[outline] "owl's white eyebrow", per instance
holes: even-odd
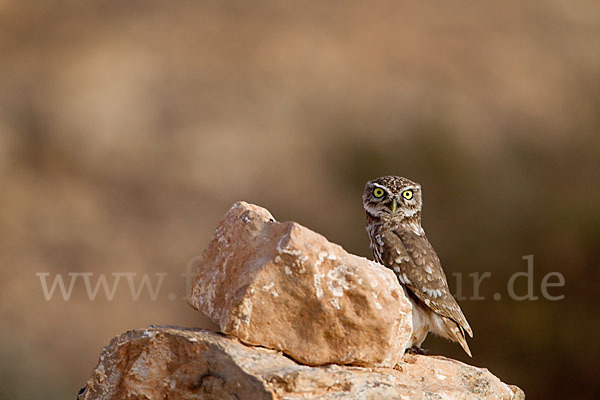
[[[372,183],[373,185],[374,186],[382,189],[385,190],[388,195],[390,194],[389,190],[386,187],[376,183]]]

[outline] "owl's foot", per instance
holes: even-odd
[[[425,355],[427,354],[427,350],[420,348],[422,347],[417,346],[413,346],[405,350],[409,353],[412,354]]]

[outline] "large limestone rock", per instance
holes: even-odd
[[[189,303],[206,314],[219,325],[221,331],[235,336],[247,344],[259,345],[280,350],[303,364],[320,365],[329,363],[393,367],[402,358],[412,331],[411,306],[393,273],[385,267],[366,259],[349,254],[341,247],[328,241],[322,236],[294,222],[277,223],[266,209],[241,202],[235,204],[224,217],[204,254],[192,287]]]
[[[79,395],[78,400],[136,399],[221,399],[225,400],[298,399],[495,399],[524,399],[524,393],[516,387],[506,385],[486,370],[441,357],[406,355],[396,368],[366,368],[334,365],[319,367],[302,366],[274,350],[246,346],[234,338],[208,331],[170,327],[152,327],[145,330],[131,331],[113,339],[102,351],[99,362],[90,379]]]

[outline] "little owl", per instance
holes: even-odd
[[[366,212],[368,233],[375,260],[393,270],[406,292],[412,304],[413,314],[413,332],[410,343],[412,352],[423,353],[420,346],[430,332],[459,343],[466,353],[471,356],[465,333],[473,337],[472,330],[455,299],[450,292],[439,258],[426,237],[421,224],[422,195],[420,185],[405,178],[394,176],[385,176],[367,182],[363,195],[363,204]]]

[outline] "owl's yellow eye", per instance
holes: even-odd
[[[406,190],[402,192],[402,195],[405,199],[409,200],[413,198],[413,191],[411,190]]]
[[[373,193],[374,197],[379,198],[383,197],[385,193],[386,192],[382,189],[377,187],[377,188],[374,189]]]

